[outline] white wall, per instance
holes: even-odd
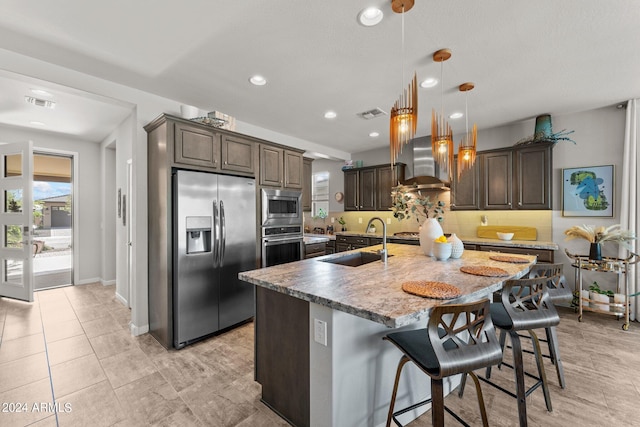
[[[102,269],[102,238],[99,224],[102,217],[101,206],[101,196],[102,192],[100,180],[101,163],[99,145],[70,137],[25,129],[5,126],[0,126],[0,141],[9,143],[29,140],[33,141],[34,150],[43,149],[61,150],[79,154],[74,160],[78,166],[79,176],[74,177],[78,184],[78,191],[74,196],[74,201],[79,207],[78,226],[74,231],[79,238],[78,247],[73,248],[78,260],[78,265],[74,265],[74,272],[77,284],[100,281]]]
[[[101,280],[104,285],[116,284],[116,218],[117,201],[115,196],[116,192],[116,180],[115,176],[116,172],[116,141],[112,141],[109,145],[101,144],[101,159],[102,167],[101,182],[102,192],[101,197],[103,205],[102,208],[102,217],[100,222],[102,230],[102,259]]]
[[[128,242],[127,227],[123,222],[122,217],[117,217],[116,211],[117,207],[117,192],[120,188],[121,197],[126,195],[127,203],[130,203],[132,195],[128,194],[127,177],[127,161],[132,158],[133,141],[136,133],[135,124],[135,110],[131,115],[122,122],[101,144],[104,155],[110,156],[109,151],[113,151],[112,155],[114,159],[113,170],[105,175],[105,180],[110,181],[111,189],[105,192],[104,199],[106,204],[114,202],[113,212],[105,211],[105,222],[113,232],[109,235],[105,233],[105,238],[108,242],[104,243],[105,247],[109,245],[110,254],[104,257],[113,257],[114,262],[113,273],[116,285],[116,297],[126,305],[130,305],[129,296],[129,274],[127,252],[128,254]],[[115,150],[110,150],[111,144],[115,145]]]

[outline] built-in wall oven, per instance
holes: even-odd
[[[301,192],[275,189],[261,189],[262,219],[262,266],[267,267],[300,260],[304,257],[303,222],[301,200]]]
[[[262,227],[292,225],[302,225],[303,223],[301,200],[301,191],[294,191],[274,189],[261,189],[262,199],[261,203],[262,207]]]
[[[263,227],[262,232],[262,266],[267,267],[300,260],[304,257],[304,247],[302,225],[290,225],[292,226],[272,227]]]

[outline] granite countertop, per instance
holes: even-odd
[[[549,250],[558,250],[559,246],[554,242],[535,240],[537,241],[523,240],[512,240],[508,241],[496,239],[473,237],[468,237],[458,236],[465,244],[489,245],[494,246],[526,248]],[[382,238],[383,237],[381,232],[372,233],[358,232],[348,232],[337,232],[336,235]],[[404,236],[399,236],[387,235],[388,240],[413,240],[418,241],[420,237]]]
[[[315,235],[309,235],[305,234],[303,237],[304,244],[326,243],[330,240],[329,236]]]
[[[410,324],[426,318],[432,308],[443,303],[476,301],[501,288],[505,278],[477,276],[460,272],[460,266],[480,265],[503,268],[515,279],[524,276],[535,262],[536,256],[517,255],[530,261],[525,264],[515,264],[490,260],[491,252],[466,250],[461,258],[438,261],[424,255],[420,247],[416,246],[390,243],[387,247],[390,255],[387,265],[377,261],[357,267],[351,267],[325,262],[321,260],[340,258],[358,251],[371,252],[381,249],[381,245],[319,257],[241,273],[239,278],[250,283],[360,317],[395,328]],[[411,295],[401,290],[402,283],[411,280],[422,280],[439,281],[454,285],[461,289],[462,296],[453,300],[437,300]]]

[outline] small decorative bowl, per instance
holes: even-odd
[[[507,233],[497,232],[497,235],[499,239],[507,241],[512,239],[514,235],[514,233]]]
[[[445,261],[450,258],[452,251],[452,244],[447,242],[439,242],[435,241],[433,247],[433,253],[435,258],[439,261]]]

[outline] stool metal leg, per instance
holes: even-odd
[[[566,384],[564,376],[564,372],[559,350],[557,332],[555,327],[546,328],[546,332],[549,350],[551,359],[555,365],[559,383],[562,389],[566,389]]]
[[[519,422],[521,427],[527,427],[526,399],[526,392],[524,378],[525,373],[524,370],[522,349],[519,334],[515,331],[509,331],[513,352],[514,366],[514,370],[516,386],[516,395],[519,417]]]
[[[477,395],[478,401],[483,427],[488,427],[488,420],[487,416],[486,409],[480,384],[477,376],[473,372],[469,372],[469,374],[473,380],[475,384]],[[463,379],[467,377],[464,375]]]
[[[432,403],[431,407],[432,417],[432,426],[437,427],[444,427],[444,406],[443,383],[443,379],[435,379],[431,378],[431,395]]]
[[[543,360],[542,353],[539,342],[537,336],[533,330],[528,330],[532,338],[534,352],[539,375],[547,409],[550,413],[552,410],[552,406],[551,401]]]
[[[401,373],[402,369],[406,363],[410,361],[410,360],[407,356],[403,355],[399,362],[397,369],[393,390],[389,408],[388,416],[387,420],[386,427],[390,427],[393,416],[393,411],[397,395],[397,391]]]

